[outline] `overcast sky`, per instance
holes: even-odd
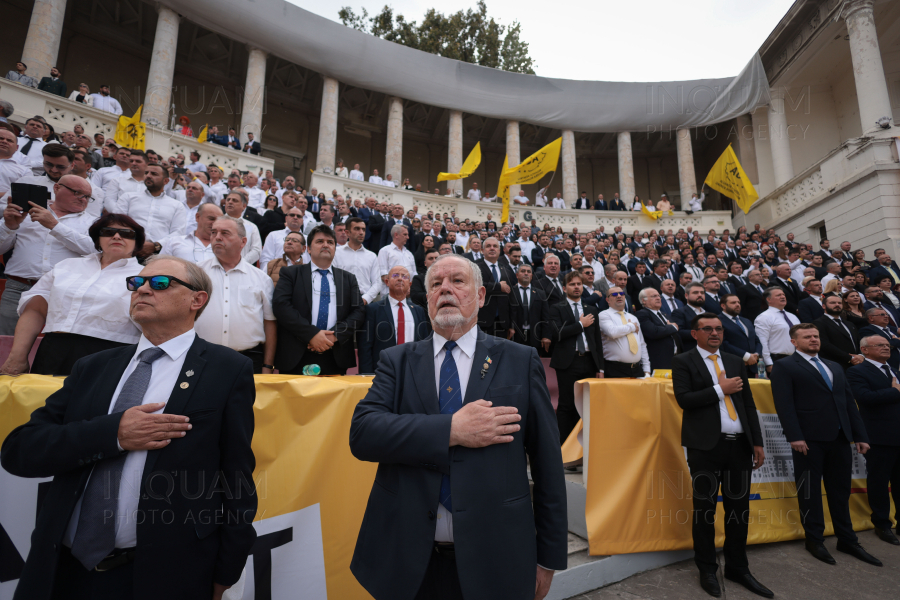
[[[682,2],[670,0],[575,0],[547,2],[548,10],[538,10],[541,3],[534,0],[486,0],[489,15],[506,25],[517,19],[522,23],[522,37],[528,44],[538,75],[559,78],[616,81],[663,81],[726,77],[738,74],[791,6],[794,0],[689,0]],[[371,15],[379,13],[385,4],[392,6],[395,13],[420,23],[427,8],[434,7],[446,14],[474,7],[476,0],[392,0],[287,0],[305,9],[337,22],[340,6],[348,5],[358,13],[364,6]]]

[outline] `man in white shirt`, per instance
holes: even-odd
[[[390,233],[392,242],[381,248],[378,254],[378,263],[379,273],[383,282],[386,284],[388,274],[393,267],[398,266],[405,266],[409,273],[417,273],[414,256],[405,246],[409,237],[408,228],[402,224],[395,224],[390,228]]]
[[[110,96],[109,85],[101,85],[99,93],[90,94],[93,98],[93,107],[97,109],[112,113],[119,116],[123,114],[122,108],[118,101]]]
[[[18,317],[17,308],[22,292],[29,290],[40,278],[62,260],[91,254],[96,251],[93,240],[86,234],[94,219],[85,212],[91,192],[91,186],[85,179],[72,175],[64,175],[55,185],[54,198],[47,208],[31,207],[26,213],[16,204],[7,204],[3,212],[3,221],[0,225],[0,255],[15,249],[5,269],[7,281],[0,303],[0,335],[14,335]]]
[[[174,192],[175,199],[183,203],[187,209],[186,218],[186,230],[187,234],[191,234],[196,228],[197,224],[196,217],[199,207],[203,204],[206,196],[203,184],[199,180],[194,180],[188,184],[186,190],[178,190]]]
[[[547,207],[549,203],[546,197],[547,186],[536,192],[535,202],[535,206],[542,207]],[[520,195],[524,196],[524,191],[520,191]]]
[[[31,174],[32,170],[27,166],[19,163],[13,156],[18,152],[17,147],[18,140],[11,130],[0,128],[0,206],[5,206],[7,200],[7,196],[11,188],[11,184],[21,178]]]
[[[108,167],[104,167],[96,170],[92,178],[92,186],[104,189],[112,179],[122,176],[126,177],[130,176],[130,171],[131,151],[127,148],[116,148],[110,145],[110,149],[115,153],[111,156],[115,159],[115,165]]]
[[[217,165],[210,165],[207,172],[209,177],[209,182],[207,185],[207,202],[220,203],[229,189],[225,181],[222,181],[223,172]]]
[[[262,252],[260,262],[261,266],[265,267],[272,260],[282,257],[285,237],[288,233],[293,232],[300,233],[305,238],[315,226],[315,222],[304,223],[304,209],[297,206],[288,210],[285,216],[286,227],[283,230],[271,232],[267,237]],[[299,199],[298,204],[305,204],[305,199]]]
[[[688,204],[688,209],[692,212],[697,212],[702,211],[702,204],[705,198],[705,193],[702,193],[698,196],[697,192],[693,192]]]
[[[41,150],[43,159],[42,164],[42,173],[38,175],[28,174],[12,183],[19,183],[43,186],[50,192],[50,201],[53,201],[55,186],[62,177],[71,173],[74,154],[70,149],[58,144],[48,144]]]
[[[243,177],[244,190],[245,189],[248,195],[248,206],[256,210],[261,213],[264,212],[262,209],[264,205],[266,196],[267,195],[265,191],[257,187],[259,180],[255,173],[249,172]]]
[[[792,326],[800,323],[799,319],[794,315],[784,310],[787,303],[787,299],[783,290],[777,287],[770,287],[764,291],[763,296],[768,305],[768,309],[757,316],[754,322],[754,327],[763,349],[763,358],[767,373],[771,373],[773,363],[794,353],[795,348],[791,341],[789,331]]]
[[[224,214],[218,204],[202,203],[195,212],[195,216],[192,232],[185,235],[179,234],[174,234],[160,240],[160,255],[171,255],[195,263],[200,263],[213,257],[214,253],[211,244],[212,239],[211,232],[213,223]]]
[[[379,175],[379,171],[375,168],[372,175],[369,178],[368,182],[377,185],[383,185],[383,179]]]
[[[826,266],[827,274],[822,278],[821,282],[824,289],[830,281],[836,279],[840,280],[841,264],[835,261],[830,263]]]
[[[186,208],[182,203],[166,195],[163,190],[168,182],[167,172],[159,165],[147,165],[144,177],[145,191],[121,195],[117,206],[118,212],[128,215],[144,227],[146,240],[143,250],[148,253],[158,251],[158,241],[173,234],[186,234]]]
[[[277,327],[271,304],[274,287],[272,280],[264,271],[256,268],[242,258],[243,249],[247,241],[244,219],[223,216],[214,221],[211,232],[214,257],[199,264],[209,277],[216,293],[212,294],[203,312],[196,320],[195,329],[198,335],[206,341],[226,346],[250,358],[253,363],[254,373],[273,374],[277,335]]]
[[[602,343],[604,359],[604,370],[600,372],[604,378],[641,378],[650,376],[651,368],[646,344],[641,333],[638,318],[627,312],[625,289],[614,287],[608,290],[606,298],[610,308],[603,311],[598,315],[598,322],[602,336]]]
[[[43,159],[41,151],[46,144],[43,140],[44,130],[44,122],[41,118],[33,117],[26,121],[25,127],[21,135],[18,140],[18,153],[17,158],[22,165],[32,169],[33,174],[40,174],[42,171],[42,163]]]
[[[242,189],[234,189],[226,197],[224,204],[225,214],[233,218],[242,219],[245,228],[247,241],[243,248],[242,253],[243,258],[249,263],[254,265],[260,260],[262,249],[261,237],[257,226],[243,216],[247,209],[247,197],[246,190]]]
[[[520,228],[519,233],[519,237],[516,241],[522,250],[522,256],[527,258],[529,263],[531,262],[532,252],[537,245],[530,239],[531,231],[529,227],[525,226]]]
[[[559,209],[566,209],[567,207],[565,201],[562,197],[562,193],[557,193],[555,197],[552,202],[552,208]]]
[[[468,191],[467,196],[468,199],[474,201],[480,201],[482,196],[481,192],[478,188],[477,182],[472,182],[472,188]]]
[[[108,212],[122,212],[119,206],[121,197],[136,193],[140,193],[146,189],[144,181],[148,164],[145,152],[138,150],[130,150],[129,171],[117,177],[111,178],[103,189],[105,200],[105,207]]]
[[[524,190],[520,190],[518,194],[512,198],[514,202],[519,205],[526,205],[529,203],[529,199],[525,195]],[[543,190],[541,190],[536,197],[536,206],[546,206],[546,200],[543,194]]]
[[[361,172],[359,164],[354,164],[354,168],[350,171],[349,175],[349,179],[354,180],[360,181],[364,181],[364,174]]]
[[[336,248],[333,266],[349,272],[356,276],[358,286],[364,302],[368,304],[375,300],[383,288],[383,284],[376,254],[365,248],[362,244],[365,239],[366,225],[362,219],[357,217],[351,217],[346,223],[348,234],[348,240],[346,244]]]
[[[71,173],[89,182],[89,184],[91,180],[89,175],[91,166],[90,157],[90,152],[83,148],[76,148],[72,150],[74,156]],[[104,200],[105,196],[103,190],[92,186],[92,198],[85,211],[96,219],[101,216],[104,205]]]
[[[383,186],[388,187],[394,188],[396,187],[396,183],[392,180],[392,175],[387,173],[386,177],[381,183]]]
[[[195,151],[191,151],[189,155],[191,161],[186,167],[189,171],[196,172],[207,172],[208,170],[206,165],[200,162],[200,156],[199,152]]]

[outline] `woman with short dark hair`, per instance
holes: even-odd
[[[82,257],[63,260],[47,273],[28,291],[22,294],[18,307],[19,318],[11,352],[0,370],[2,374],[17,375],[29,372],[28,356],[37,337],[43,331],[44,335],[31,368],[31,373],[49,375],[69,375],[75,362],[82,357],[104,350],[139,342],[141,332],[130,318],[130,295],[125,284],[125,278],[139,274],[142,269],[135,256],[145,241],[144,228],[125,214],[106,214],[90,227],[89,234],[99,252]]]

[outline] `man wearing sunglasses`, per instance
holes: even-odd
[[[26,598],[96,597],[99,589],[108,597],[132,598],[139,587],[141,597],[173,597],[172,584],[177,581],[176,598],[220,598],[226,589],[238,581],[256,537],[252,522],[258,505],[252,477],[255,461],[250,443],[254,426],[253,404],[255,393],[251,361],[230,349],[202,340],[194,331],[194,321],[203,311],[213,287],[208,277],[196,265],[171,257],[152,258],[138,276],[127,277],[123,283],[131,292],[130,316],[144,331],[138,344],[100,352],[78,361],[63,387],[5,440],[1,454],[3,468],[19,477],[53,477],[16,592]],[[223,489],[238,490],[242,493],[222,493]]]
[[[682,443],[687,449],[687,458],[692,480],[693,512],[692,530],[696,564],[700,572],[700,587],[714,598],[722,595],[716,573],[718,569],[715,546],[715,520],[720,484],[725,514],[724,578],[742,585],[757,595],[770,598],[775,595],[750,574],[746,552],[751,472],[762,466],[765,458],[762,434],[753,397],[749,386],[747,369],[742,358],[720,351],[724,330],[720,318],[712,313],[704,312],[691,319],[691,336],[696,340],[696,348],[673,357],[672,373],[675,398],[683,410]]]
[[[94,241],[88,236],[88,229],[95,219],[85,212],[91,192],[91,185],[85,180],[73,175],[64,175],[53,187],[55,197],[45,209],[33,204],[26,213],[16,204],[8,203],[3,212],[3,221],[0,225],[0,254],[15,250],[6,267],[7,284],[0,301],[0,335],[14,335],[18,319],[17,308],[21,293],[30,289],[40,278],[62,260],[95,253]]]
[[[42,167],[37,174],[29,174],[16,180],[15,182],[33,185],[43,185],[51,194],[51,201],[54,197],[54,186],[64,176],[71,172],[74,155],[71,150],[59,144],[48,144],[42,148]]]

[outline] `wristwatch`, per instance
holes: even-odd
[[[153,247],[154,245],[154,254],[159,254],[162,248],[161,244],[158,242],[154,242]]]
[[[262,367],[268,369],[275,370],[275,365],[263,364]]]

